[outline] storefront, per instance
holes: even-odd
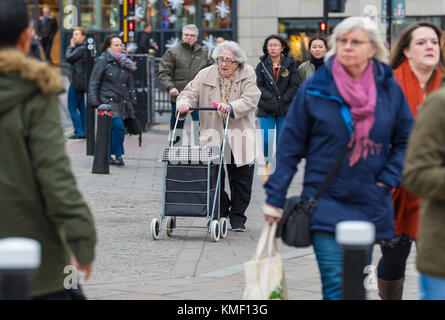
[[[215,39],[220,36],[226,39],[237,40],[237,15],[236,11],[237,5],[236,0],[135,0],[136,8],[136,39],[138,39],[146,20],[153,25],[153,38],[160,48],[156,55],[160,56],[170,47],[179,43],[183,26],[189,24],[196,24],[200,31],[200,42],[211,52],[215,45]],[[44,6],[49,6],[53,15],[59,21],[59,31],[56,36],[51,53],[54,64],[64,66],[64,52],[69,43],[73,27],[77,25],[84,27],[95,37],[97,49],[107,35],[114,33],[119,33],[119,7],[121,0],[27,0],[30,14],[37,24]]]

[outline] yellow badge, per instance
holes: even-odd
[[[289,70],[287,69],[286,68],[282,74],[282,77],[286,77],[289,76]]]

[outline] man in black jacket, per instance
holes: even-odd
[[[156,44],[152,38],[152,25],[148,23],[147,23],[140,37],[138,45],[138,53],[141,54],[150,54],[154,55],[159,49],[158,45]]]
[[[38,27],[38,33],[39,39],[43,47],[46,58],[46,60],[52,63],[51,56],[50,56],[53,40],[58,30],[58,24],[56,18],[50,15],[50,8],[46,6],[43,9],[43,15],[40,19]]]
[[[83,28],[79,27],[74,29],[70,45],[67,49],[66,54],[66,61],[71,65],[69,77],[71,83],[70,84],[68,92],[68,109],[72,119],[74,130],[74,134],[67,139],[84,139],[86,136],[86,109],[84,95],[86,91],[87,82],[86,71],[86,56],[87,50],[85,41],[86,39],[87,31]]]

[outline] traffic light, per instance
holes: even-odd
[[[128,16],[134,16],[135,14],[135,0],[128,0]]]
[[[327,29],[327,23],[324,21],[323,21],[319,23],[319,29],[320,33],[326,33]]]

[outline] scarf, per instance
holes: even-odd
[[[225,77],[221,75],[218,72],[218,79],[217,79],[220,89],[220,95],[221,101],[220,103],[228,104],[230,100],[230,93],[234,82],[239,72],[239,66],[233,73],[230,77]],[[225,124],[226,116],[225,112],[222,116],[224,122]]]
[[[136,64],[134,61],[129,58],[127,53],[123,52],[119,55],[115,53],[109,49],[107,49],[107,52],[113,57],[115,61],[117,61],[120,66],[127,69],[131,71],[135,71],[137,69]]]
[[[432,76],[428,83],[428,87],[426,91],[422,89],[419,81],[415,73],[410,69],[409,63],[406,58],[405,60],[394,72],[394,76],[397,82],[400,86],[407,100],[413,115],[416,118],[419,106],[424,102],[425,91],[427,95],[436,89],[440,87],[442,74],[441,70],[439,68],[433,72]]]
[[[324,57],[320,58],[316,58],[311,55],[310,56],[310,63],[312,63],[315,67],[315,71],[317,71],[324,63]]]
[[[371,59],[358,81],[353,79],[339,62],[336,56],[333,63],[333,77],[338,90],[341,96],[350,107],[351,114],[354,122],[354,131],[351,136],[349,146],[353,148],[351,156],[349,160],[349,165],[352,166],[361,158],[366,159],[368,154],[380,153],[381,144],[376,144],[369,139],[369,135],[375,120],[374,114],[376,105],[376,86],[373,69],[373,63]]]

